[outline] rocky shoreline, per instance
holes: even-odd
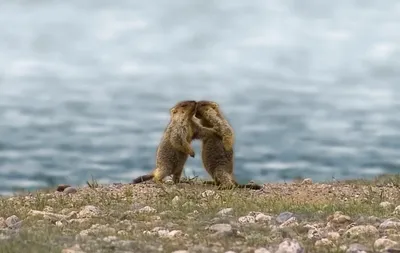
[[[101,185],[94,183],[84,187],[62,187],[0,198],[0,253],[27,252],[31,253],[54,252],[70,253],[113,252],[123,253],[134,252],[170,252],[181,253],[190,252],[261,253],[342,252],[346,253],[379,252],[400,252],[400,177],[396,175],[374,180],[356,180],[341,182],[313,183],[309,178],[299,182],[266,184],[262,190],[235,189],[231,190],[218,190],[212,186],[202,185],[200,181],[192,180],[176,185],[169,184],[157,185],[150,182],[136,185],[121,184]]]

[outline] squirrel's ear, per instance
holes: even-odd
[[[213,109],[218,109],[219,107],[219,105],[215,102],[211,102],[211,105]]]
[[[170,114],[175,114],[177,111],[178,110],[174,107],[170,109]]]

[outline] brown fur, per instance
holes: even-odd
[[[223,115],[217,103],[210,101],[198,101],[197,104],[196,117],[200,119],[200,122],[203,126],[215,129],[221,137],[214,134],[202,137],[202,159],[203,165],[206,170],[211,176],[214,182],[210,181],[204,182],[207,184],[217,184],[221,189],[236,188],[240,188],[261,189],[261,186],[253,184],[241,185],[236,182],[233,172],[234,166],[234,133],[233,129]]]
[[[172,175],[174,183],[178,183],[184,168],[188,156],[195,157],[195,153],[190,144],[193,138],[200,138],[217,133],[212,129],[208,129],[193,121],[196,110],[196,101],[185,100],[178,103],[172,108],[170,110],[171,119],[164,133],[160,143],[157,149],[156,158],[156,168],[151,173],[139,177],[133,180],[133,184],[139,183],[153,179],[156,182],[162,182],[165,177]]]

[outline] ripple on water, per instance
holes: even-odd
[[[0,193],[5,193],[15,186],[34,188],[59,183],[82,184],[92,176],[100,182],[128,181],[153,169],[156,149],[169,117],[169,110],[177,101],[185,99],[204,99],[217,101],[235,130],[236,140],[235,173],[240,180],[258,179],[272,181],[287,180],[297,176],[312,177],[314,181],[349,177],[370,176],[383,172],[397,172],[399,166],[398,151],[400,147],[399,116],[399,38],[400,4],[393,0],[384,2],[332,1],[328,5],[309,0],[300,2],[281,0],[247,2],[236,0],[214,2],[204,5],[199,2],[158,3],[157,7],[151,2],[120,1],[111,5],[105,2],[90,0],[64,3],[38,2],[29,4],[7,3],[0,8],[0,23],[13,23],[13,26],[0,26],[0,67],[3,71],[0,83],[0,175],[4,182],[0,183]],[[186,174],[207,177],[199,155],[186,163]],[[200,144],[197,140],[193,146],[200,155]]]

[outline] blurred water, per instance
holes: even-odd
[[[12,1],[0,0],[0,116],[0,193],[7,194],[19,187],[33,189],[59,183],[82,184],[92,176],[102,182],[127,182],[153,168],[156,147],[168,120],[168,111],[177,101],[187,99],[205,99],[217,101],[236,132],[236,175],[240,181],[280,181],[298,176],[310,177],[316,180],[328,180],[332,178],[369,177],[380,173],[399,172],[400,158],[400,72],[400,2],[393,0],[380,1],[362,0],[317,1],[313,0],[296,1],[290,0],[249,1],[231,0],[207,1],[196,0],[126,1]],[[194,145],[197,156],[188,160],[185,175],[207,176],[200,162],[200,145],[197,140]]]

